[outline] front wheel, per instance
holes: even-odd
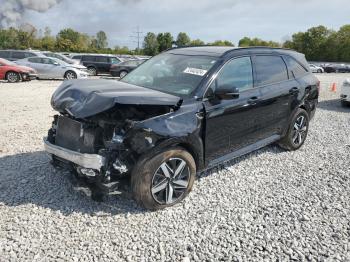
[[[64,76],[64,78],[68,80],[71,79],[77,79],[77,74],[73,71],[67,71]]]
[[[323,73],[323,72],[320,68],[319,70],[318,68],[317,73]]]
[[[279,141],[279,145],[283,148],[291,151],[299,149],[304,143],[306,139],[308,133],[309,125],[309,116],[307,112],[303,109],[299,108],[295,114],[294,115],[291,121],[286,135]]]
[[[131,177],[131,186],[135,200],[141,205],[148,209],[153,210],[162,209],[176,204],[182,201],[188,194],[191,190],[195,179],[196,171],[196,164],[191,154],[181,148],[177,148],[165,151],[137,165],[133,171]]]
[[[19,74],[20,73],[14,72],[8,72],[6,75],[6,80],[10,83],[12,83],[19,82],[21,78]]]

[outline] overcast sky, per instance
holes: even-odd
[[[39,28],[50,27],[55,34],[62,28],[70,27],[76,30],[93,35],[99,30],[103,30],[107,33],[110,47],[117,45],[123,46],[136,47],[131,36],[139,25],[142,32],[170,32],[175,36],[182,31],[187,32],[192,39],[200,38],[206,42],[214,41],[218,39],[226,39],[236,43],[244,36],[261,38],[267,40],[281,41],[291,36],[294,32],[303,31],[313,26],[324,25],[330,28],[337,29],[346,23],[350,23],[349,0],[335,0],[329,1],[319,0],[180,0],[63,0],[47,11],[41,13],[30,10],[24,12],[23,21],[28,22]]]

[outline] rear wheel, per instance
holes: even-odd
[[[90,75],[95,76],[97,75],[97,71],[95,67],[91,67],[91,66],[87,68],[88,72]]]
[[[69,80],[70,79],[77,79],[77,74],[73,71],[67,71],[64,76],[64,78]]]
[[[319,69],[318,68],[317,73],[322,73],[322,71],[323,70]]]
[[[161,153],[146,161],[142,161],[143,164],[138,164],[132,173],[131,179],[131,183],[134,199],[141,205],[148,209],[155,210],[168,207],[180,202],[186,197],[191,190],[195,179],[196,171],[196,164],[191,154],[180,148],[176,148]]]
[[[344,107],[349,107],[350,105],[350,103],[348,101],[342,100],[341,101],[341,105]]]
[[[119,75],[121,79],[122,78],[124,77],[129,73],[127,71],[121,71]]]
[[[19,82],[21,78],[19,74],[20,73],[14,72],[10,71],[12,72],[8,72],[6,75],[6,80],[11,83]]]
[[[288,129],[286,136],[282,138],[279,142],[279,145],[283,148],[290,151],[299,149],[304,143],[306,139],[308,133],[309,123],[309,116],[307,112],[303,109],[299,108],[292,119],[292,120]]]

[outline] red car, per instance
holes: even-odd
[[[0,80],[6,80],[11,83],[22,81],[29,81],[36,78],[37,76],[37,72],[33,69],[29,67],[21,66],[14,63],[5,59],[0,58]]]

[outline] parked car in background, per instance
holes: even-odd
[[[0,58],[0,80],[6,80],[11,83],[22,81],[29,81],[33,79],[36,79],[37,75],[37,72],[32,68],[15,64],[15,63],[5,59]]]
[[[313,74],[314,73],[324,73],[324,69],[321,67],[314,64],[309,64],[310,68]]]
[[[343,64],[339,65],[327,65],[323,67],[325,72],[328,73],[350,73],[350,66],[348,65]]]
[[[43,79],[63,79],[61,78],[67,79],[86,78],[88,77],[88,73],[73,65],[68,64],[61,60],[55,58],[43,57],[29,57],[31,58],[26,58],[15,62],[20,65],[28,66],[35,69],[38,74],[38,78]],[[78,65],[80,67],[82,66]]]
[[[146,61],[146,59],[140,59],[138,60],[132,60],[121,62],[122,63],[112,65],[110,71],[111,75],[115,77],[120,77],[122,78],[130,72]]]
[[[43,56],[43,55],[40,51],[28,50],[0,50],[0,58],[3,58],[10,61],[15,61],[26,58],[31,57],[39,56]]]
[[[71,58],[74,59],[79,59],[80,57],[80,64],[84,65],[87,68],[90,75],[96,75],[106,73],[110,73],[111,66],[115,64],[119,64],[123,60],[115,56],[109,55],[100,55],[96,54],[98,55],[75,55]]]
[[[340,96],[341,100],[341,104],[346,107],[348,107],[350,104],[350,79],[346,79],[343,83],[341,89],[341,94]]]
[[[309,122],[315,114],[319,93],[319,81],[310,71],[304,55],[290,50],[267,48],[238,48],[212,46],[181,48],[169,50],[154,57],[131,72],[120,81],[100,80],[65,82],[54,93],[51,100],[51,105],[58,113],[53,119],[52,127],[44,141],[46,151],[52,155],[52,163],[57,166],[66,166],[91,183],[98,184],[94,188],[110,189],[111,184],[117,185],[117,180],[130,175],[132,193],[138,203],[149,209],[160,209],[174,205],[186,197],[191,190],[197,173],[275,142],[287,150],[297,150],[305,143],[309,128]]]
[[[79,64],[79,62],[75,60],[69,58],[64,55],[58,54],[59,53],[47,52],[43,52],[44,55],[48,57],[59,59],[69,64]]]

